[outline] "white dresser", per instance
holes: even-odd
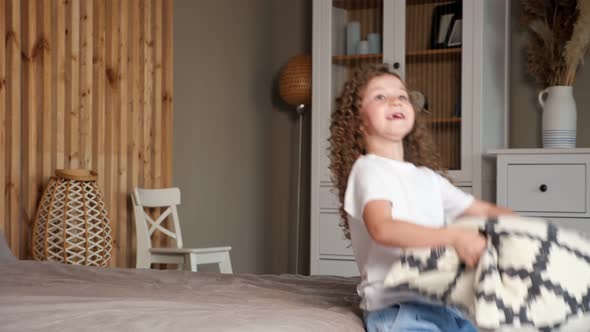
[[[521,215],[539,217],[548,219],[559,225],[575,229],[590,234],[590,149],[506,149],[504,150],[495,150],[488,152],[497,157],[497,204],[510,208]]]

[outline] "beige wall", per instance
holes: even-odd
[[[511,62],[510,79],[510,148],[528,148],[541,147],[541,114],[537,99],[537,95],[540,89],[534,84],[534,80],[527,74],[525,53],[526,41],[526,29],[518,22],[521,14],[520,1],[512,1],[511,12],[512,28],[510,58]],[[590,147],[590,131],[586,129],[590,126],[590,78],[590,54],[587,54],[585,60],[586,65],[579,70],[577,81],[574,86],[574,97],[576,101],[578,113],[577,142],[577,147]]]
[[[271,160],[271,114],[272,108],[270,96],[272,76],[271,57],[271,0],[250,0],[246,1],[224,0],[208,1],[174,0],[174,168],[173,183],[182,189],[182,205],[179,210],[185,246],[199,247],[229,245],[233,247],[231,254],[234,271],[242,273],[261,273],[269,270],[270,247],[268,240]]]
[[[174,184],[181,187],[183,203],[179,210],[185,245],[197,247],[227,245],[234,247],[231,254],[234,271],[241,273],[275,273],[294,272],[295,260],[296,190],[298,147],[298,118],[277,99],[274,86],[279,70],[288,57],[309,50],[311,43],[311,0],[218,0],[214,1],[174,0]],[[302,208],[301,265],[308,270],[308,234],[309,197],[309,138],[303,140],[304,170],[302,174],[303,191]],[[304,137],[309,137],[309,112],[304,117]]]

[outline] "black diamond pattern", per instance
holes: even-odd
[[[499,220],[492,218],[487,220],[481,232],[487,236],[489,245],[487,249],[488,254],[500,253],[502,239],[510,237],[525,237],[538,243],[539,247],[530,270],[525,267],[517,268],[512,267],[504,268],[491,264],[482,269],[478,279],[480,283],[493,275],[515,277],[525,280],[530,280],[531,285],[527,288],[524,304],[516,310],[508,306],[500,296],[494,292],[477,290],[475,294],[475,301],[493,303],[504,315],[504,319],[498,323],[502,326],[532,326],[542,332],[555,330],[559,328],[566,323],[569,318],[590,313],[590,288],[582,294],[572,294],[559,284],[559,280],[552,280],[549,272],[552,248],[560,248],[590,264],[590,242],[588,252],[584,253],[579,250],[559,241],[559,228],[547,221],[546,226],[546,233],[544,237],[520,231],[508,231],[504,228],[498,231]],[[531,314],[531,305],[542,296],[542,292],[551,293],[562,298],[569,308],[569,312],[563,319],[547,324],[539,323]],[[401,263],[423,273],[437,270],[439,261],[446,253],[444,248],[432,249],[430,255],[425,261],[422,257],[412,254],[412,250],[408,250],[401,258]],[[414,291],[429,298],[447,303],[455,290],[459,279],[465,272],[465,266],[462,264],[457,267],[457,272],[452,281],[445,286],[442,293],[431,293],[426,290],[407,284],[399,285],[394,289]]]

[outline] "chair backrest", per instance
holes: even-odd
[[[176,206],[181,202],[179,188],[154,189],[149,189],[135,188],[132,194],[137,238],[137,250],[142,252],[151,249],[151,236],[157,230],[174,239],[177,248],[183,248],[182,239],[177,210]],[[159,217],[155,221],[145,209],[146,208],[161,208],[163,209]],[[162,222],[171,215],[173,222],[172,229],[163,228]]]

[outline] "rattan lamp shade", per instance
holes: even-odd
[[[289,59],[288,61],[282,70],[279,79],[279,93],[282,99],[287,103],[293,106],[308,105],[311,103],[311,85],[312,81],[311,62],[311,57],[308,55],[298,55]]]
[[[43,194],[39,204],[34,222],[32,251],[34,260],[45,260],[78,265],[97,266],[106,266],[111,259],[112,241],[110,224],[100,191],[96,183],[97,172],[86,170],[57,170],[55,176],[51,178]]]

